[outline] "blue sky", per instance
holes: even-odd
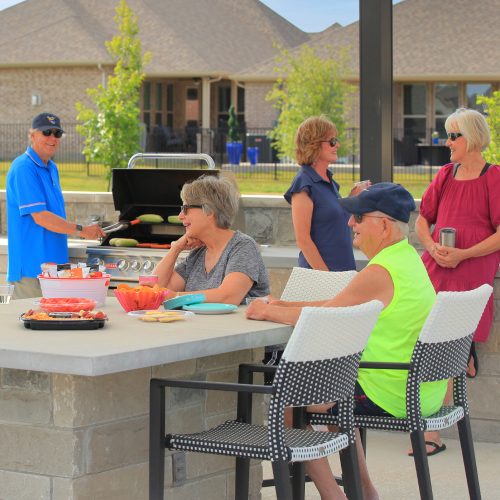
[[[359,20],[359,0],[260,0],[265,4],[305,32],[315,32],[322,31],[335,22],[346,25]],[[21,1],[22,0],[0,0],[0,10],[4,9]],[[393,0],[393,3],[397,3],[403,0]]]

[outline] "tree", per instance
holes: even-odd
[[[278,151],[281,158],[286,156],[294,157],[294,135],[301,122],[308,117],[315,115],[325,115],[336,125],[341,143],[345,129],[345,115],[348,110],[354,87],[346,82],[348,57],[346,50],[334,54],[332,47],[321,47],[326,57],[320,56],[317,50],[307,45],[303,45],[296,56],[285,49],[281,49],[275,70],[280,76],[266,97],[280,112],[277,125],[270,133],[274,146]]]
[[[487,114],[486,119],[490,128],[491,136],[490,144],[484,155],[488,162],[498,164],[500,163],[500,89],[492,93],[491,97],[485,96],[477,96],[477,103],[485,105]]]
[[[239,125],[236,114],[233,104],[229,105],[228,113],[229,117],[227,122],[228,126],[228,138],[230,142],[237,142],[240,140]]]
[[[114,73],[108,78],[107,86],[99,85],[95,88],[86,90],[96,109],[88,107],[81,103],[76,104],[78,114],[77,118],[81,123],[76,130],[85,137],[84,155],[89,162],[101,163],[108,167],[108,181],[111,175],[111,168],[125,168],[130,157],[140,149],[141,126],[139,119],[139,92],[144,78],[143,65],[148,63],[151,57],[149,53],[142,54],[141,42],[138,35],[139,31],[136,17],[128,6],[125,0],[120,0],[115,18],[120,33],[106,43],[107,50],[115,62]]]

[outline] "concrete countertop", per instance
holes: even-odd
[[[114,297],[107,297],[106,306],[102,308],[109,317],[103,329],[94,330],[38,331],[25,328],[19,318],[22,313],[34,307],[34,299],[13,300],[9,305],[0,305],[0,322],[2,326],[0,334],[0,367],[7,368],[89,376],[103,375],[246,349],[262,347],[286,342],[292,331],[292,327],[274,323],[247,320],[244,315],[245,305],[233,313],[221,315],[194,315],[183,321],[171,323],[143,323],[135,317],[127,315]]]
[[[278,246],[260,245],[262,256],[265,264],[267,268],[288,268],[290,269],[298,264],[298,258],[299,252],[298,248],[291,246]],[[89,246],[98,246],[100,242],[92,240],[68,239],[69,251],[70,258],[81,258],[84,262],[86,259],[86,248]],[[355,249],[354,252],[358,270],[365,266],[368,260],[360,251]],[[7,237],[0,238],[0,255],[7,255]]]

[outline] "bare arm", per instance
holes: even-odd
[[[233,272],[226,275],[220,286],[217,288],[177,293],[179,295],[200,293],[204,294],[206,298],[206,302],[240,305],[243,299],[251,288],[254,282],[245,274],[240,272]]]
[[[66,234],[70,235],[78,233],[75,223],[71,223],[59,216],[49,211],[34,212],[31,215],[36,224],[50,231],[62,234]],[[91,225],[87,226],[83,226],[83,230],[78,235],[86,239],[97,239],[106,235],[102,229],[97,225]]]
[[[422,215],[418,215],[415,224],[415,230],[418,237],[421,243],[428,252],[432,255],[433,250],[436,244],[436,243],[432,238],[430,230],[430,224]]]
[[[167,288],[177,293],[178,295],[200,293],[204,294],[207,302],[215,302],[239,305],[253,285],[253,281],[246,274],[239,272],[233,272],[226,275],[220,286],[212,289],[200,290],[185,292],[185,281],[174,269],[176,261],[181,251],[191,249],[197,248],[203,245],[201,241],[196,239],[188,238],[184,235],[180,239],[173,243],[170,250],[156,267],[154,272],[159,276],[159,285]]]
[[[377,265],[369,265],[357,274],[349,284],[338,294],[330,300],[322,304],[323,307],[342,307],[361,304],[375,299],[379,300],[384,304],[384,308],[388,306],[392,299],[394,292],[394,286],[390,275],[386,269]],[[278,305],[266,304],[260,301],[253,301],[248,307],[246,314],[248,319],[267,320],[286,324],[295,325],[303,307],[283,307]],[[303,303],[309,306],[317,305],[317,303]]]
[[[310,235],[313,207],[313,202],[306,192],[300,192],[292,195],[291,205],[292,209],[292,218],[296,241],[298,246],[311,268],[328,271],[328,268],[318,250]]]
[[[172,246],[168,252],[156,266],[153,272],[157,275],[159,279],[158,281],[159,285],[178,292],[184,290],[185,286],[185,281],[174,269],[179,254],[184,250],[195,248],[201,244],[198,239],[194,242],[188,240],[187,236],[184,235],[176,241],[172,242]]]

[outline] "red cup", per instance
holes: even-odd
[[[143,276],[139,276],[139,285],[148,286],[154,286],[154,285],[159,283],[159,277],[156,275],[141,275]]]

